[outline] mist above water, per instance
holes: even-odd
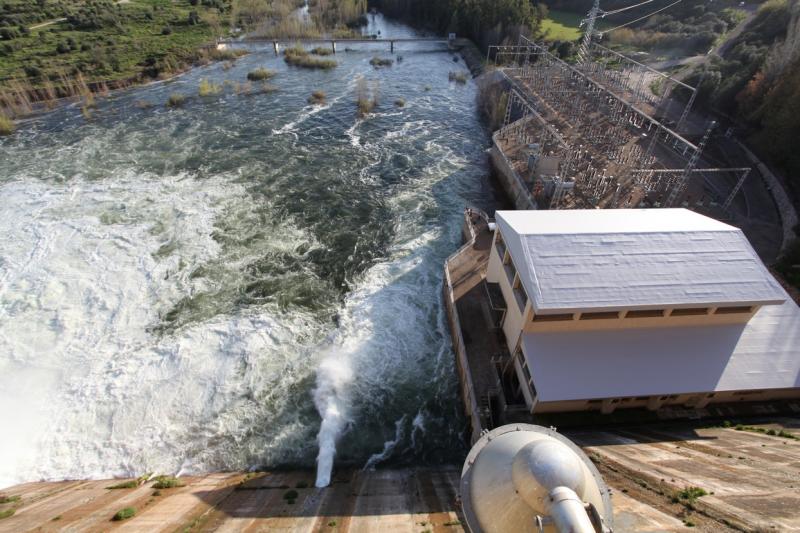
[[[440,298],[443,259],[458,246],[460,217],[465,204],[486,205],[486,138],[474,113],[474,87],[448,83],[448,71],[459,67],[448,53],[410,44],[401,63],[378,71],[368,64],[373,55],[390,56],[376,49],[336,54],[341,66],[329,73],[290,69],[267,48],[256,48],[227,71],[219,64],[195,70],[169,83],[135,89],[101,102],[90,123],[73,107],[59,109],[0,140],[0,395],[6,419],[0,446],[0,486],[28,480],[122,476],[153,472],[197,473],[210,470],[319,464],[317,485],[328,484],[333,462],[360,465],[451,461],[463,453],[456,377]],[[228,88],[222,97],[196,98],[199,81],[240,81],[257,65],[276,70],[279,92],[241,97]],[[375,113],[360,121],[355,114],[355,78],[360,75],[380,85],[380,104]],[[162,105],[172,91],[193,95],[183,109],[169,110]],[[409,35],[410,29],[376,20],[383,35]],[[325,90],[328,104],[310,107],[306,98],[315,90]],[[404,109],[392,105],[398,97],[406,100]]]

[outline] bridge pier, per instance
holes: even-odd
[[[278,41],[273,41],[273,46],[274,52],[276,56],[279,55],[279,45]]]
[[[331,42],[333,54],[336,54],[337,50],[336,49],[336,41],[334,40],[332,41]]]
[[[390,42],[390,52],[393,53],[394,53],[394,42],[392,39]]]

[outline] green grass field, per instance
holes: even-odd
[[[545,39],[549,41],[576,41],[580,39],[582,35],[580,24],[586,14],[555,10],[550,10],[548,17],[542,21],[541,31]],[[601,30],[610,27],[605,21],[598,20],[596,24],[596,28]]]
[[[209,23],[224,17],[224,5],[223,10],[200,2],[192,6],[188,0],[130,0],[124,3],[98,2],[86,9],[86,16],[94,19],[84,26],[62,21],[42,27],[20,32],[15,38],[0,40],[0,80],[17,79],[27,80],[32,86],[40,86],[46,79],[58,80],[61,75],[72,77],[80,73],[87,82],[121,80],[135,77],[147,69],[168,71],[195,59],[199,46],[213,41],[214,31]],[[29,12],[39,8],[36,0],[18,0],[0,15],[27,22]],[[52,14],[59,18],[75,12],[75,3],[68,0],[54,2]],[[17,28],[34,26],[23,22]]]

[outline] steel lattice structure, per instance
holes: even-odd
[[[517,45],[491,46],[487,57],[498,63],[509,85],[500,147],[530,190],[538,205],[552,208],[686,205],[691,198],[688,189],[711,131],[696,145],[675,129],[686,120],[696,95],[696,89],[681,81],[589,40],[588,61],[570,64],[551,53],[546,44],[520,36]],[[688,99],[677,123],[668,119],[675,90],[684,91]],[[750,169],[716,169],[712,172],[729,172],[738,176],[737,184],[730,197],[715,203],[728,208]]]

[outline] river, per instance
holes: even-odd
[[[74,106],[62,107],[23,125],[12,137],[0,138],[0,401],[3,423],[0,445],[0,486],[37,479],[88,478],[284,466],[314,466],[316,459],[364,466],[461,461],[465,425],[441,297],[442,263],[457,248],[464,205],[491,207],[493,193],[487,181],[487,135],[476,118],[475,85],[448,82],[448,71],[467,68],[437,44],[400,45],[401,62],[379,70],[368,65],[372,56],[391,57],[381,45],[358,45],[359,50],[336,54],[339,67],[328,72],[290,68],[267,47],[254,47],[230,69],[219,63],[193,70],[174,80],[133,89],[99,101],[90,121]],[[244,82],[247,72],[261,65],[276,71],[274,93],[236,94],[230,82]],[[363,120],[356,116],[356,82],[360,75],[379,88],[379,106]],[[372,16],[367,32],[397,37],[414,35],[410,28]],[[196,95],[202,78],[225,85],[222,95],[203,98]],[[189,96],[183,108],[168,109],[164,103],[174,91]],[[327,93],[325,105],[311,106],[306,100],[315,89]]]

